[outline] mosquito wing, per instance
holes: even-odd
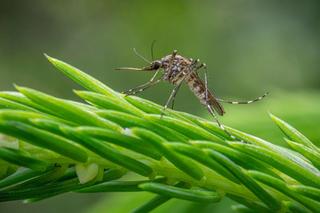
[[[206,105],[210,105],[218,114],[222,116],[225,112],[222,106],[219,102],[215,97],[214,94],[207,89],[205,83],[201,80],[197,74],[198,73],[192,73],[186,80],[188,85],[190,89],[198,98],[202,104]]]
[[[223,116],[225,112],[223,107],[220,103],[215,97],[212,92],[208,91],[208,104],[213,107],[216,112],[220,115]]]

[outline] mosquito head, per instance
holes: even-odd
[[[162,61],[160,60],[150,61],[137,52],[135,48],[133,48],[134,53],[143,60],[149,64],[148,66],[141,68],[125,67],[116,68],[116,70],[126,70],[143,71],[155,71],[162,67]],[[152,51],[151,49],[152,55],[153,58],[153,49],[154,41],[152,45]]]
[[[159,70],[157,69],[161,68],[162,64],[160,60],[156,60],[152,62],[150,66],[151,70]]]
[[[162,67],[162,62],[160,60],[156,60],[152,62],[149,63],[151,64],[145,67],[141,68],[140,69],[140,70],[145,71],[156,71]]]

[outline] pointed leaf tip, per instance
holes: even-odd
[[[47,59],[50,63],[53,63],[55,59],[48,55],[49,54],[44,53],[43,54]]]
[[[16,84],[13,84],[14,88],[18,91],[20,92],[26,89],[26,87],[23,87]]]
[[[295,128],[288,123],[284,121],[276,116],[270,113],[269,113],[271,118],[274,122],[280,129],[289,139],[305,145],[309,147],[317,150],[318,148],[305,136]]]

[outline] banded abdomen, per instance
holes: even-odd
[[[185,79],[190,89],[200,101],[203,105],[211,105],[218,114],[222,116],[225,112],[222,106],[216,99],[212,93],[208,90],[207,91],[207,98],[206,95],[206,88],[205,84],[199,77],[196,73],[193,73]]]

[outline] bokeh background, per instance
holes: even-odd
[[[177,0],[145,1],[114,0],[98,1],[73,0],[65,1],[32,0],[26,1],[10,0],[0,0],[0,90],[13,90],[13,83],[38,89],[60,97],[79,100],[71,91],[79,87],[51,67],[42,54],[46,53],[74,65],[99,79],[116,90],[122,91],[145,82],[153,75],[145,72],[120,72],[113,69],[122,66],[131,66],[140,67],[146,64],[134,54],[131,48],[135,47],[144,56],[151,60],[150,46],[153,40],[157,41],[154,50],[155,57],[160,58],[176,49],[186,57],[199,58],[208,65],[209,87],[221,98],[243,100],[250,99],[269,91],[271,95],[263,101],[252,105],[226,106],[227,113],[222,122],[276,143],[284,145],[280,131],[271,123],[268,113],[273,113],[295,126],[316,143],[320,145],[320,70],[320,1],[277,0],[261,1],[239,0],[182,1]],[[86,195],[69,194],[32,204],[23,204],[19,202],[0,203],[0,212],[126,212],[138,205],[150,194],[114,194]],[[210,212],[230,212],[231,201],[225,199],[224,202],[207,207],[184,202],[172,201],[160,208],[157,212],[172,210],[176,212]],[[176,102],[176,109],[185,111],[209,118],[206,111],[185,86],[179,93]],[[145,91],[141,96],[161,104],[165,103],[172,87],[167,82]]]

